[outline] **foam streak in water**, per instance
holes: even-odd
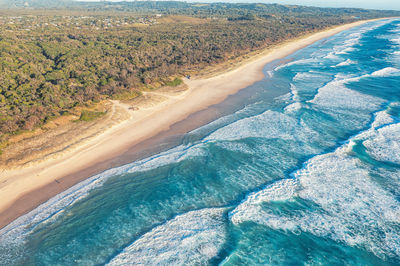
[[[225,242],[225,227],[223,215],[224,209],[205,209],[203,210],[193,211],[176,217],[165,224],[157,227],[145,234],[112,260],[109,265],[193,265],[203,265],[218,254],[219,250]]]

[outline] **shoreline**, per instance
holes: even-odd
[[[105,170],[136,160],[140,152],[145,152],[149,147],[154,148],[154,144],[159,145],[163,144],[158,140],[187,132],[187,128],[195,128],[200,122],[195,123],[177,130],[172,130],[171,127],[197,113],[223,101],[228,97],[264,78],[263,69],[266,64],[285,57],[320,40],[365,23],[379,19],[372,19],[338,26],[288,41],[268,49],[248,60],[234,69],[210,78],[184,80],[189,88],[180,95],[171,98],[148,109],[132,112],[132,118],[113,127],[102,134],[93,138],[71,152],[21,168],[2,171],[0,178],[0,197],[4,200],[0,201],[0,228],[2,228],[20,216],[30,211],[57,194],[88,178]],[[131,151],[134,147],[136,155]]]

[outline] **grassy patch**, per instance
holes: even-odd
[[[2,154],[4,149],[8,146],[9,143],[7,141],[4,141],[0,142],[0,156]]]
[[[166,86],[175,87],[182,84],[183,83],[182,79],[178,78],[173,79],[175,80],[170,81],[165,84]]]
[[[164,16],[160,18],[157,19],[158,22],[164,24],[177,23],[196,24],[201,24],[206,23],[209,21],[206,19],[193,17],[189,16],[179,15],[170,15],[168,16]]]
[[[105,115],[106,112],[100,112],[84,110],[81,113],[79,120],[80,121],[91,121],[104,115]]]
[[[112,99],[117,100],[129,100],[137,97],[141,95],[142,94],[138,91],[128,91],[120,93],[119,93],[112,96]]]

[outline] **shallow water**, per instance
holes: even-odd
[[[149,265],[192,264],[253,265],[257,264],[390,265],[400,264],[400,41],[400,20],[385,20],[366,24],[344,32],[306,48],[285,59],[280,66],[270,65],[265,68],[266,78],[241,92],[245,96],[231,113],[185,135],[181,145],[148,158],[102,173],[75,186],[22,217],[0,231],[0,263],[6,265],[32,264],[37,265],[93,265],[102,264],[119,265],[128,263]]]

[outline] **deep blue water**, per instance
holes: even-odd
[[[146,159],[107,171],[79,184],[54,198],[0,231],[0,265],[97,265],[101,264],[192,265],[220,264],[225,265],[400,265],[400,20],[383,20],[366,24],[321,41],[300,51],[276,65],[265,67],[266,78],[241,92],[245,96],[231,113],[185,135],[181,145]]]

